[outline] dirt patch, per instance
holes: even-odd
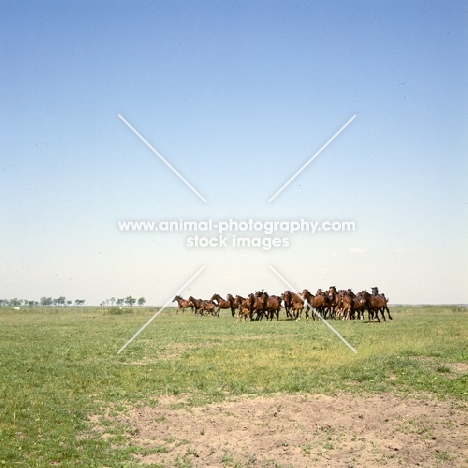
[[[463,375],[468,374],[468,363],[452,363],[440,362],[434,358],[428,357],[418,357],[414,359],[423,365],[425,369],[442,374],[448,378],[457,378]]]
[[[146,449],[145,455],[137,455],[141,463],[167,467],[356,467],[384,466],[389,467],[417,467],[468,466],[468,405],[459,401],[441,401],[433,399],[419,399],[389,394],[370,396],[360,396],[344,394],[335,396],[317,395],[283,395],[246,397],[220,403],[213,403],[200,408],[187,406],[187,397],[164,397],[158,399],[158,404],[152,407],[130,408],[120,414],[111,409],[105,417],[112,425],[125,427],[130,445]],[[95,429],[105,437],[109,426],[105,427],[94,417]]]

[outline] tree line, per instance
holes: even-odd
[[[60,307],[74,306],[81,307],[85,305],[85,299],[68,300],[65,296],[60,296],[56,298],[43,296],[39,301],[35,300],[20,299],[16,298],[10,299],[0,299],[0,307],[53,307],[51,306]],[[124,298],[118,298],[112,297],[101,302],[101,306],[115,305],[118,306],[125,306],[133,307],[137,302],[139,306],[145,305],[146,300],[143,296],[137,299],[130,295]]]
[[[139,306],[141,306],[145,305],[146,301],[145,297],[141,297],[137,299],[133,297],[131,295],[124,298],[118,298],[112,297],[101,302],[100,306],[106,306],[110,305],[112,306],[116,305],[117,306],[121,306],[126,305],[131,307],[136,304],[137,302]]]

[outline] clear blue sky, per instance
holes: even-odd
[[[468,132],[467,97],[468,3],[460,1],[181,2],[34,2],[0,2],[0,93],[1,99],[0,126],[0,297],[30,299],[62,295],[96,304],[109,297],[145,296],[150,304],[163,304],[202,264],[207,268],[183,294],[205,297],[215,292],[243,294],[261,288],[278,293],[287,289],[267,268],[271,264],[298,288],[352,288],[356,291],[378,285],[394,303],[468,303]],[[209,219],[354,220],[356,232],[290,236],[290,247],[263,252],[257,249],[188,249],[184,235],[118,232],[117,222],[122,220]],[[202,203],[124,124],[117,116],[121,114],[208,199]],[[271,204],[266,201],[354,114],[357,118]]]

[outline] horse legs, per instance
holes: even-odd
[[[385,310],[387,311],[389,319],[392,320],[393,320],[392,315],[391,317],[389,309],[386,305]]]
[[[382,306],[377,312],[377,316],[378,314],[379,310],[381,314],[384,321],[385,323],[386,321],[386,320],[384,312],[384,308]]]
[[[374,310],[372,312],[372,316],[374,320],[374,314],[375,312],[375,317],[380,324],[380,320],[378,315],[379,309]]]

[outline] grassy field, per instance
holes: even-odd
[[[111,440],[89,437],[89,414],[101,414],[111,405],[151,405],[162,394],[191,393],[190,404],[196,405],[221,400],[232,394],[286,393],[389,392],[413,394],[432,394],[439,398],[468,399],[468,309],[459,307],[432,307],[395,307],[391,309],[394,321],[385,323],[331,322],[357,351],[356,356],[320,322],[304,321],[254,322],[238,323],[226,313],[219,318],[197,317],[188,312],[176,315],[173,309],[163,313],[132,343],[119,356],[117,352],[157,309],[150,308],[127,310],[99,308],[65,309],[0,310],[0,466],[42,467],[47,466],[80,467],[136,467],[133,454],[144,450],[124,443],[124,435],[117,432]]]

